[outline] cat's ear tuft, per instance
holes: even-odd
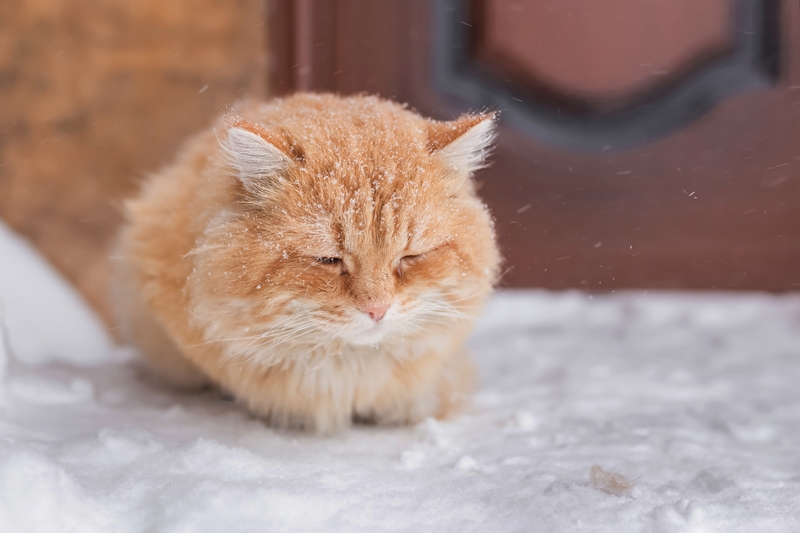
[[[247,189],[254,192],[264,190],[269,184],[270,180],[284,173],[292,162],[291,148],[286,140],[258,125],[247,121],[240,120],[231,125],[227,131],[227,138],[221,142],[229,163],[236,172],[239,179]]]
[[[476,115],[465,115],[451,122],[434,122],[429,126],[428,137],[428,150],[441,159],[445,167],[459,174],[468,175],[477,170],[486,166],[486,160],[491,150],[492,142],[496,136],[495,127],[496,112]]]

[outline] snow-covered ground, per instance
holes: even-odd
[[[274,431],[215,394],[191,395],[170,392],[145,379],[123,351],[108,349],[108,338],[80,301],[32,252],[0,226],[0,290],[8,333],[5,346],[36,366],[11,362],[3,380],[0,399],[0,532],[112,532],[421,531],[800,532],[800,296],[629,293],[594,297],[582,293],[504,292],[493,300],[471,342],[481,373],[481,384],[470,409],[452,421],[427,420],[416,427],[389,429],[359,427],[330,438]],[[617,473],[633,486],[604,492],[601,481]]]

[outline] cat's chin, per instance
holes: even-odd
[[[357,335],[348,336],[343,339],[350,344],[357,346],[376,346],[386,339],[386,334],[380,333],[373,333]]]
[[[378,345],[387,338],[388,331],[385,327],[375,326],[365,331],[356,332],[341,334],[339,338],[350,344],[357,346],[367,346]]]

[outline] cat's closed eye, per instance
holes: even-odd
[[[440,252],[444,249],[444,245],[438,245],[423,252],[415,253],[409,253],[403,256],[399,261],[399,265],[412,265],[430,256],[435,255]]]
[[[323,266],[329,269],[342,275],[347,273],[344,263],[342,259],[338,257],[315,257],[314,260],[317,265]]]
[[[398,265],[396,270],[398,275],[401,277],[405,274],[405,270],[413,265],[418,262],[427,255],[427,251],[426,253],[412,254],[404,256],[398,261]]]

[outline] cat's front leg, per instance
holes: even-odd
[[[366,408],[356,409],[353,420],[384,425],[404,425],[415,424],[429,417],[447,418],[457,413],[464,405],[474,387],[475,379],[474,365],[467,353],[462,349],[443,361],[432,360],[440,364],[432,364],[428,361],[413,361],[397,369],[389,382]]]
[[[475,365],[466,349],[462,347],[450,358],[440,374],[437,383],[437,395],[438,401],[436,418],[443,419],[456,415],[466,406],[476,385],[476,372]]]

